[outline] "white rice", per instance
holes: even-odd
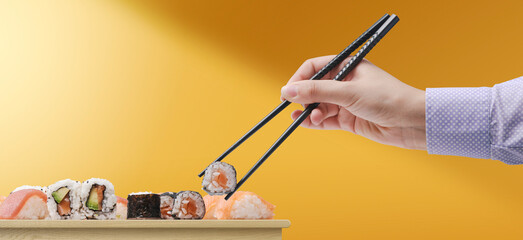
[[[233,166],[224,162],[214,162],[206,169],[205,174],[202,181],[202,189],[211,195],[221,195],[229,193],[233,191],[236,187],[237,182],[236,175],[236,171]],[[226,187],[225,188],[219,185],[213,178],[218,176],[221,174],[220,171],[226,175],[227,179]]]
[[[39,190],[45,193],[46,193],[47,189],[47,187],[37,186],[24,185],[19,187],[18,187],[14,189],[11,193],[16,192],[22,190],[28,189],[32,189]]]
[[[130,195],[141,195],[152,194],[152,192],[134,192],[132,193],[128,194]]]
[[[178,219],[200,219],[204,217],[205,213],[205,205],[202,196],[198,192],[190,191],[183,191],[178,193],[176,197],[174,202],[174,206],[172,212],[173,216]],[[188,213],[186,209],[182,208],[182,204],[190,202],[186,199],[192,199],[196,204],[196,215],[194,216]]]
[[[47,217],[48,217],[48,212],[47,207],[45,203],[41,198],[42,197],[34,196],[28,199],[18,214],[16,218],[19,219],[28,219],[32,220],[43,219]]]
[[[119,220],[126,220],[127,218],[127,205],[126,205],[122,203],[118,202],[116,206],[116,219]]]
[[[70,219],[75,220],[84,219],[85,217],[81,214],[80,209],[81,208],[80,193],[81,184],[80,182],[68,179],[64,179],[66,180],[61,180],[47,187],[46,196],[47,194],[47,206],[49,214],[49,218],[52,220],[61,220]],[[69,188],[69,195],[71,211],[71,214],[64,216],[60,216],[57,211],[57,204],[52,195],[52,193],[63,187]]]
[[[117,199],[115,193],[113,184],[108,181],[104,179],[96,178],[92,178],[87,180],[82,183],[80,195],[81,203],[81,211],[84,216],[89,219],[94,219],[105,220],[116,219],[116,207]],[[97,211],[89,209],[86,204],[92,187],[94,184],[101,185],[105,186],[104,194],[104,198],[102,202],[102,210]]]
[[[238,200],[233,204],[230,215],[232,219],[269,219],[273,217],[274,213],[263,203],[261,199],[254,195],[247,195],[242,198]]]

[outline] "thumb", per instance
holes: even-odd
[[[282,97],[292,102],[302,104],[308,104],[317,102],[324,103],[330,103],[342,106],[351,106],[355,98],[354,83],[349,81],[347,82],[343,82],[331,80],[309,80],[307,81],[301,81],[288,84],[282,88]]]

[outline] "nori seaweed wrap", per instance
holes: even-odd
[[[161,204],[160,195],[153,193],[145,192],[147,193],[133,193],[129,194],[127,200],[128,200],[127,219],[157,219],[161,218],[160,206]]]

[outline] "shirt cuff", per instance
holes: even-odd
[[[476,158],[491,158],[489,128],[491,93],[491,89],[486,87],[479,88],[430,88],[426,89],[426,133],[428,154],[451,155],[462,156]]]

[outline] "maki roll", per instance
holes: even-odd
[[[57,182],[47,187],[47,206],[49,214],[50,219],[55,220],[76,219],[84,219],[80,212],[81,206],[80,196],[81,182],[75,181],[69,179],[65,179]]]
[[[160,219],[161,216],[160,211],[160,205],[161,201],[160,199],[160,195],[154,193],[148,192],[142,192],[138,193],[133,193],[129,194],[127,200],[128,200],[127,209],[127,219]]]
[[[202,197],[198,192],[192,191],[182,191],[177,194],[175,199],[174,206],[172,212],[172,216],[176,219],[201,219],[204,217],[206,209],[205,210],[205,205],[204,201]]]
[[[231,165],[224,162],[214,162],[206,169],[205,174],[202,181],[202,189],[211,195],[220,195],[227,194],[233,191],[236,187],[236,172],[235,168]]]
[[[165,192],[160,195],[161,204],[160,205],[161,218],[164,219],[174,219],[172,215],[172,211],[175,199],[177,194],[173,192]]]
[[[80,196],[81,200],[81,211],[84,216],[89,219],[101,219],[99,220],[116,219],[116,206],[117,200],[116,198],[113,184],[108,181],[104,179],[92,178],[87,180],[82,183]]]

